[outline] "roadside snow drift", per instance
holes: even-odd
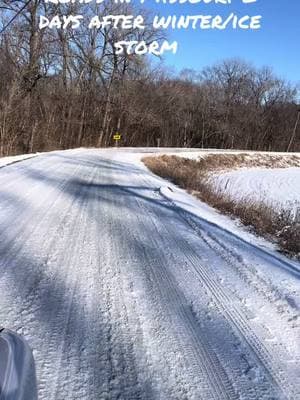
[[[26,155],[21,155],[5,157],[0,157],[0,168],[4,167],[11,164],[21,161],[37,156],[37,154],[24,154]]]

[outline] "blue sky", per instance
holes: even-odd
[[[259,0],[251,4],[243,4],[241,0],[232,0],[232,5],[210,4],[198,4],[166,5],[160,4],[155,6],[155,0],[145,0],[145,5],[152,8],[158,15],[193,15],[202,14],[215,15],[219,14],[225,16],[233,12],[239,15],[262,15],[262,28],[257,31],[245,31],[228,29],[224,31],[206,30],[169,30],[168,35],[169,42],[174,40],[178,41],[179,47],[176,55],[167,52],[164,57],[165,63],[173,67],[178,71],[184,68],[190,68],[198,70],[205,66],[210,65],[223,59],[235,57],[241,58],[259,67],[266,65],[271,66],[277,75],[293,82],[300,82],[300,0]]]

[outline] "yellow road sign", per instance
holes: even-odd
[[[115,134],[113,137],[114,140],[120,140],[121,139],[121,135],[119,134]]]

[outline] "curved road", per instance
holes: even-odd
[[[126,152],[111,150],[75,150],[50,153],[0,169],[0,324],[23,334],[29,341],[35,355],[40,400],[110,399],[215,400],[238,399],[243,400],[300,399],[300,371],[299,264],[271,256],[218,227],[181,209],[160,193],[162,181],[133,161],[126,160]]]

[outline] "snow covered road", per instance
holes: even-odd
[[[245,400],[300,399],[300,265],[270,254],[207,220],[180,208],[175,202],[164,196],[160,188],[165,183],[142,167],[135,156],[123,150],[79,150],[44,154],[4,168],[0,172],[0,324],[25,335],[34,351],[36,362],[40,400],[110,399],[215,400],[238,399]]]

